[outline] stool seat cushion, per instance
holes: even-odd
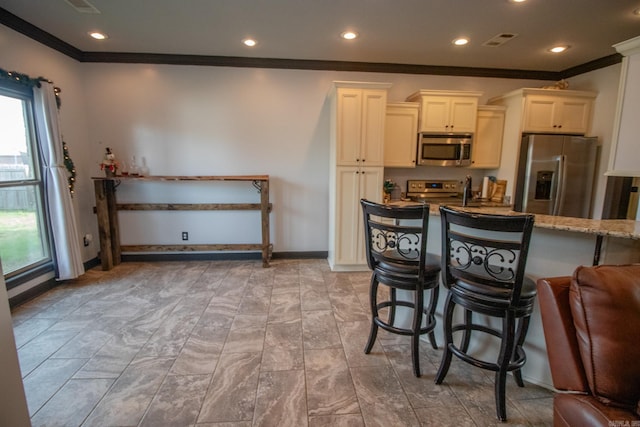
[[[462,279],[455,280],[455,285],[469,292],[491,298],[497,298],[503,300],[508,299],[511,289],[506,287],[504,288],[499,288],[495,286],[491,286],[480,283]],[[525,276],[523,281],[520,298],[520,301],[529,301],[536,297],[537,291],[536,286],[536,282],[532,279],[526,276]]]

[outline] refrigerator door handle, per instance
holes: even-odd
[[[558,178],[556,182],[555,200],[552,215],[556,216],[559,215],[560,209],[563,205],[565,196],[566,168],[566,155],[560,155],[557,160],[558,164]]]

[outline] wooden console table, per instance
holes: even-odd
[[[100,245],[100,257],[103,270],[109,270],[121,262],[121,252],[176,252],[191,251],[260,250],[262,254],[262,261],[263,267],[269,267],[272,250],[270,239],[269,214],[272,206],[269,200],[269,175],[243,175],[241,176],[143,176],[93,177],[96,203],[95,211],[97,215]],[[212,244],[190,245],[130,245],[121,246],[117,212],[121,210],[151,211],[208,210],[261,210],[262,242],[258,244]],[[115,189],[123,181],[149,182],[166,181],[242,181],[251,182],[260,194],[260,203],[242,203],[164,204],[118,204],[116,200]]]

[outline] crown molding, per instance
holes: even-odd
[[[221,56],[191,55],[148,53],[93,52],[82,51],[71,45],[0,7],[0,23],[46,46],[58,51],[79,62],[98,63],[128,63],[233,67],[287,69],[326,71],[370,72],[383,73],[477,77],[542,80],[556,81],[621,62],[621,54],[615,54],[558,72],[529,70],[464,67],[385,63],[315,60],[307,60]]]

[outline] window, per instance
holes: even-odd
[[[13,287],[36,275],[53,268],[45,205],[43,197],[44,191],[40,168],[41,162],[35,135],[35,128],[32,110],[33,95],[30,87],[17,85],[11,82],[0,82],[0,258],[8,288]]]

